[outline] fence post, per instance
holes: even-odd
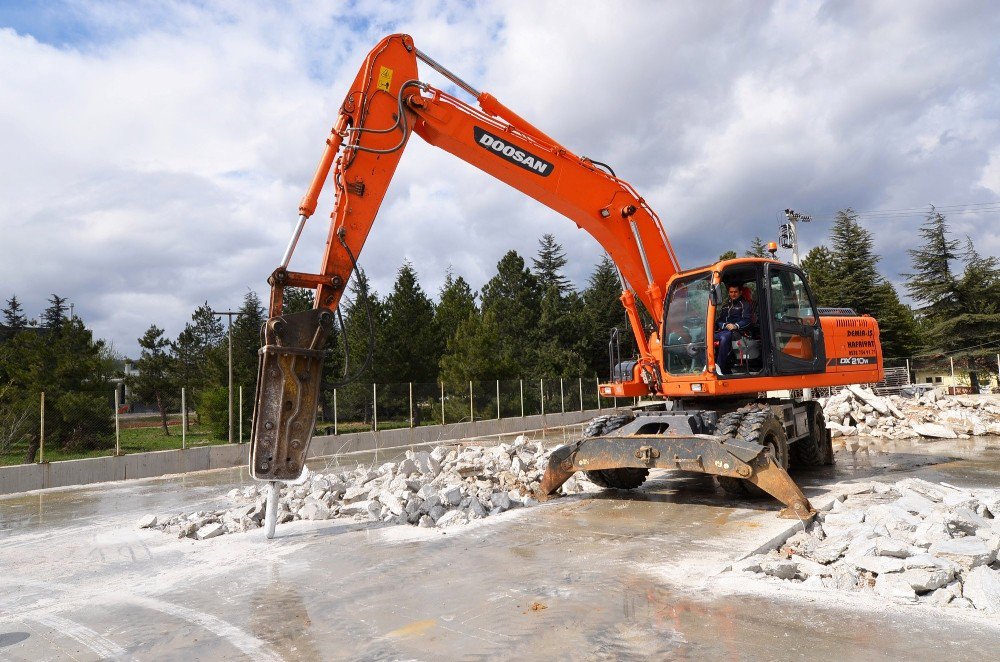
[[[544,379],[540,379],[540,396],[541,410],[541,414],[544,418],[545,413],[544,404]],[[544,427],[544,422],[543,425]]]
[[[496,392],[497,402],[497,419],[500,420],[501,418],[500,391],[499,380],[497,380]]]
[[[597,397],[598,410],[601,411],[603,410],[600,390],[600,381],[599,377],[595,377],[595,385]]]
[[[182,420],[182,449],[186,449],[186,447],[187,412],[186,405],[186,392],[185,387],[182,387],[181,392]],[[117,416],[116,418],[116,427],[117,425]]]
[[[911,376],[911,372],[910,361],[907,357],[906,361],[907,379],[907,384],[911,384],[912,383]],[[1000,355],[998,355],[998,358],[1000,358]]]
[[[523,379],[520,379],[520,396],[521,414],[521,418],[524,418],[525,414],[524,403],[524,392]],[[997,360],[1000,361],[1000,358]]]
[[[445,410],[444,387],[443,379],[440,384],[441,386],[440,404],[441,408],[442,424],[443,426],[445,423]]]
[[[377,385],[373,382],[373,431],[377,432]]]
[[[579,381],[578,385],[580,400],[580,411],[583,412],[584,410],[584,401],[582,383],[582,377],[579,377],[578,380]]]
[[[565,414],[565,408],[564,387],[564,381],[562,377],[560,377],[560,395],[561,413]]]
[[[115,436],[116,440],[115,451],[115,456],[119,456],[121,454],[120,449],[120,434],[119,411],[120,404],[119,403],[119,392],[116,384],[114,396],[115,417],[114,415],[115,425]],[[183,401],[183,389],[182,391],[182,403]]]
[[[474,415],[473,392],[473,383],[470,379],[469,384],[470,408],[470,422],[474,422]]]
[[[1000,353],[997,354],[998,375],[997,382],[999,388],[1000,386]]]
[[[45,417],[45,395],[43,390],[40,395],[40,429],[39,440],[40,444],[39,449],[39,463],[44,463],[44,445],[45,431],[44,427]]]
[[[334,435],[336,436],[338,433],[338,420],[337,389],[334,389],[333,396],[334,428]]]
[[[409,381],[409,427],[412,428],[414,427],[414,417],[413,394],[413,383]]]
[[[954,362],[953,357],[949,357],[950,363],[951,377],[952,388],[953,390],[957,385],[955,381]],[[953,394],[956,391],[952,390]]]
[[[243,409],[243,388],[241,384],[239,387],[239,422],[238,426],[239,434],[238,442],[243,444],[243,422],[244,418]]]

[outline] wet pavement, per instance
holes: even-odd
[[[825,600],[721,589],[710,580],[728,564],[788,529],[789,521],[776,519],[777,503],[729,501],[704,477],[660,472],[635,494],[609,492],[565,498],[445,531],[333,521],[281,524],[276,540],[266,541],[260,531],[196,542],[134,527],[140,515],[227,507],[226,490],[251,482],[244,470],[225,470],[168,478],[67,489],[0,498],[0,660],[164,659],[168,660],[497,659],[617,660],[722,657],[729,659],[991,659],[1000,644],[1000,622],[919,608],[869,607]],[[968,487],[1000,486],[1000,438],[932,442],[896,442],[852,454],[839,450],[837,467],[795,476],[814,501],[842,482],[875,478],[894,480],[911,475]],[[346,465],[395,459],[384,454],[340,459]]]

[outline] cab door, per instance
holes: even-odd
[[[773,375],[820,373],[825,371],[825,346],[815,302],[800,270],[789,265],[768,262],[765,268],[765,299],[767,304],[769,336],[772,352]]]

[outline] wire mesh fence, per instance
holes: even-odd
[[[114,455],[248,441],[250,436],[254,391],[252,385],[235,385],[231,398],[228,388],[186,389],[162,393],[147,401],[124,396],[120,388],[68,393],[39,393],[15,399],[0,386],[0,465],[8,465]],[[458,383],[397,383],[385,384],[357,383],[325,392],[319,402],[315,434],[325,435],[528,416],[600,408],[596,377],[559,379],[482,381]],[[612,401],[604,401],[604,406],[613,406]]]

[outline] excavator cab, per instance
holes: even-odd
[[[729,359],[723,369],[731,379],[817,373],[825,370],[825,353],[823,331],[812,295],[801,271],[792,265],[761,259],[746,259],[719,263],[711,268],[692,273],[679,274],[668,287],[663,316],[663,367],[670,377],[699,376],[709,371],[708,356],[709,337],[713,337],[713,358],[719,355],[718,339],[714,339],[715,311],[726,303],[728,286],[736,286],[752,311],[750,325],[734,336]]]

